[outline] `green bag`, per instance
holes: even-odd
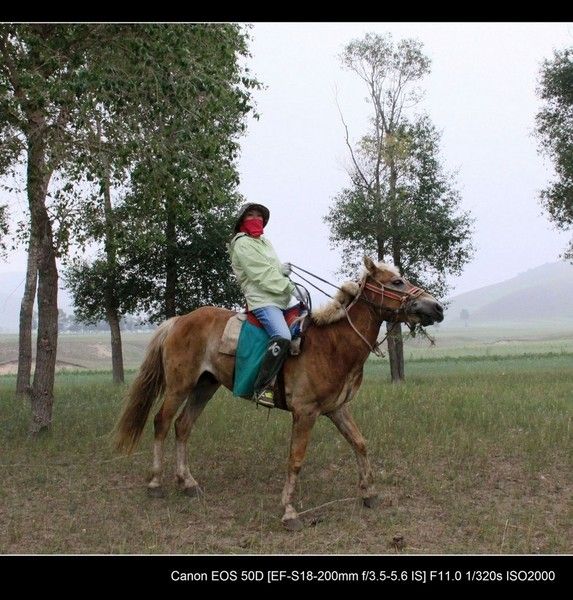
[[[246,320],[242,325],[237,347],[235,364],[233,394],[236,396],[247,397],[252,397],[254,390],[254,384],[257,376],[268,344],[269,336],[263,328],[255,326]]]

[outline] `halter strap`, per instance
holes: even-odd
[[[383,354],[380,347],[388,337],[389,332],[387,332],[383,339],[372,346],[364,336],[356,327],[350,318],[349,311],[352,306],[360,299],[379,308],[383,307],[384,296],[400,302],[400,307],[394,310],[394,318],[390,322],[397,323],[396,319],[400,312],[405,311],[409,303],[422,294],[425,290],[409,284],[409,289],[401,290],[391,285],[378,283],[378,287],[372,284],[367,282],[368,274],[361,282],[359,290],[353,300],[345,310],[347,319],[352,328],[365,343],[372,353],[382,358]],[[365,288],[366,289],[382,296],[379,306],[366,298],[361,298]]]

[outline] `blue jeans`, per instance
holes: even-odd
[[[277,336],[286,339],[291,340],[294,335],[298,334],[300,328],[298,323],[294,324],[290,330],[288,327],[282,310],[276,306],[270,305],[251,310],[253,313],[261,323],[270,337]]]

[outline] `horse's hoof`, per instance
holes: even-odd
[[[195,498],[203,496],[203,492],[199,485],[193,485],[195,486],[187,487],[183,488],[182,493],[186,496],[190,498]]]
[[[292,519],[287,519],[282,521],[284,527],[289,531],[299,531],[303,529],[304,525],[302,521],[298,518],[290,518]]]
[[[161,486],[157,486],[159,487],[148,487],[147,489],[147,493],[149,497],[156,498],[163,498],[166,496],[165,489]]]
[[[377,495],[373,495],[371,496],[362,498],[363,506],[370,509],[377,508],[380,504],[380,499]]]

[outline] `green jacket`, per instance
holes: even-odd
[[[248,311],[265,306],[273,305],[285,310],[288,305],[295,289],[294,284],[281,272],[281,264],[270,242],[263,237],[255,238],[243,233],[239,233],[234,237],[229,246],[232,267],[247,302]]]

